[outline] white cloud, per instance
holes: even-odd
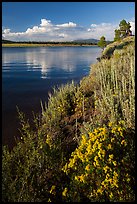
[[[135,36],[135,22],[134,21],[130,21],[131,29],[132,32]]]
[[[28,28],[26,31],[26,34],[30,34],[29,35],[33,34],[37,34],[40,33],[38,34],[46,32],[46,28],[45,27],[41,27],[35,26],[31,29],[32,28]]]
[[[70,21],[71,22],[60,24],[54,24],[49,20],[45,19],[41,19],[40,24],[36,25],[31,28],[27,28],[26,31],[22,32],[13,32],[8,28],[3,29],[3,38],[5,39],[17,41],[65,41],[69,41],[77,39],[85,39],[92,38],[99,39],[103,34],[106,38],[106,40],[113,40],[114,38],[114,30],[118,28],[119,26],[119,21],[117,24],[107,23],[103,22],[99,24],[92,23],[88,28],[83,26],[79,26],[75,23]],[[130,19],[131,29],[134,35],[135,31],[135,21],[132,17],[132,19]]]
[[[98,25],[94,24],[91,24],[91,27],[96,27]]]
[[[87,29],[88,33],[88,35],[91,35],[93,39],[94,38],[98,39],[102,36],[105,36],[107,40],[113,40],[114,36],[114,31],[117,27],[117,25],[114,25],[110,23],[102,23],[100,24],[91,24],[91,28],[89,28]]]
[[[41,27],[50,26],[52,25],[50,20],[42,19],[41,20],[41,24],[40,25]]]
[[[60,33],[58,36],[63,38],[68,37],[68,35],[63,33]]]
[[[21,40],[19,41],[26,40],[39,40],[39,39],[43,41],[43,40],[50,41],[56,41],[61,38],[65,39],[66,40],[65,38],[71,39],[71,34],[72,36],[71,29],[72,29],[77,27],[76,23],[70,22],[62,24],[53,25],[50,20],[45,19],[41,19],[41,22],[39,26],[34,26],[31,28],[27,28],[27,30],[23,32],[18,32],[16,33],[11,31],[9,28],[3,29],[3,36],[5,39],[14,40]],[[68,30],[69,28],[69,34],[65,33],[67,32],[66,29]],[[65,32],[62,32],[63,31]]]
[[[3,32],[3,34],[9,34],[10,33],[10,29],[4,29]]]
[[[56,25],[58,27],[69,28],[70,26],[70,28],[78,26],[74,23],[72,22],[68,22],[70,23],[67,23]]]

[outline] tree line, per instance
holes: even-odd
[[[123,19],[124,20],[120,21],[119,25],[119,29],[117,29],[115,30],[115,34],[114,41],[118,41],[128,36],[132,36],[131,26],[129,22],[125,22],[127,21]],[[98,46],[102,48],[104,51],[104,47],[105,48],[107,44],[106,39],[103,35],[100,39],[99,43],[98,41]]]
[[[58,45],[62,44],[60,45],[69,45],[67,44],[72,45],[97,45],[97,43],[87,42],[77,42],[71,41],[59,42],[51,41],[53,42],[49,41],[21,41],[19,42],[6,40],[2,39],[2,43],[15,44],[13,43],[27,44],[25,43],[30,44],[47,44]]]

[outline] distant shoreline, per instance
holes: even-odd
[[[49,44],[51,43],[47,44],[38,44],[24,43],[2,43],[2,47],[81,47],[85,46],[83,47],[89,46],[87,47],[92,46],[93,47],[94,46],[98,46],[96,45],[95,45],[91,44],[93,45],[89,44]]]

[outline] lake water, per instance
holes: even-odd
[[[14,138],[20,135],[18,130],[19,126],[19,121],[17,116],[16,105],[20,108],[19,109],[25,113],[27,118],[32,118],[32,110],[35,113],[40,113],[41,109],[40,105],[40,101],[47,101],[48,97],[48,93],[52,91],[52,87],[55,87],[64,84],[73,80],[78,83],[81,78],[89,74],[91,64],[96,62],[96,58],[101,54],[101,49],[97,47],[38,47],[34,48],[2,48],[2,141],[3,145],[7,144],[11,147],[15,146]]]

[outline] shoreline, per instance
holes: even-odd
[[[10,43],[8,44],[7,42],[6,44],[2,44],[2,47],[88,47],[86,46],[91,47],[97,46],[98,45],[83,44],[82,45],[78,44],[79,45],[73,44],[37,44],[23,43]]]

